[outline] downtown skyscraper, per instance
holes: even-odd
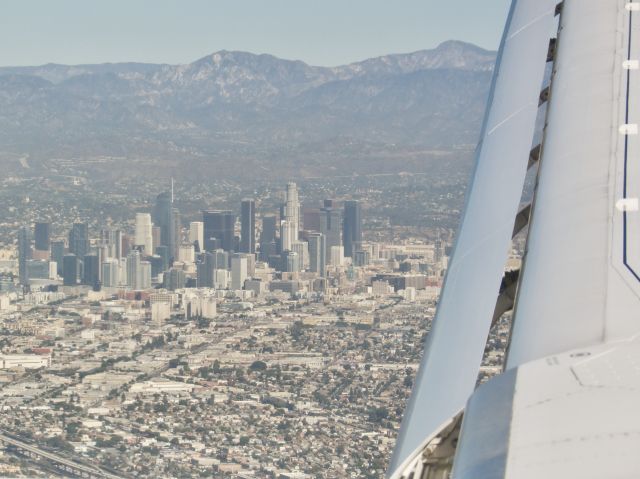
[[[269,256],[277,254],[276,236],[277,228],[277,219],[275,215],[267,215],[262,218],[262,228],[260,236],[260,261],[268,261]]]
[[[181,219],[179,210],[173,206],[173,196],[172,192],[163,192],[157,196],[153,214],[153,223],[160,228],[160,245],[153,246],[166,246],[169,263],[171,263],[177,258],[179,245],[181,241]]]
[[[244,253],[255,253],[256,249],[255,238],[255,200],[251,199],[243,199],[241,203],[241,234],[240,251]]]
[[[213,210],[203,211],[204,235],[204,249],[207,251],[213,251],[220,248],[226,251],[231,251],[235,250],[235,240],[234,233],[235,229],[236,215],[230,211]]]
[[[89,253],[90,246],[88,230],[88,225],[85,223],[74,223],[69,234],[69,252],[75,254],[78,259],[84,258],[85,255]]]
[[[283,209],[283,216],[281,224],[281,237],[282,249],[283,251],[290,250],[292,246],[298,239],[300,228],[300,206],[297,187],[294,182],[289,182],[287,186],[285,203]]]
[[[49,251],[50,247],[50,233],[51,227],[50,223],[46,222],[36,222],[35,224],[34,233],[35,249],[39,251]]]
[[[335,246],[341,246],[342,216],[340,210],[334,207],[334,201],[330,199],[324,199],[323,206],[320,211],[320,232],[325,236],[326,254],[327,259],[331,257],[331,248]]]
[[[343,230],[343,235],[344,255],[348,257],[353,257],[355,253],[360,247],[362,240],[362,220],[360,203],[354,200],[344,201]]]
[[[28,227],[24,226],[20,228],[18,236],[19,270],[19,280],[21,285],[27,285],[29,281],[27,269],[27,262],[32,258],[31,237],[30,231]]]
[[[316,273],[323,278],[326,274],[326,267],[327,263],[326,258],[326,237],[321,233],[313,232],[308,235],[309,263],[309,267],[310,271]]]
[[[153,255],[153,245],[152,228],[151,215],[148,213],[137,213],[135,220],[135,245],[143,247],[145,255]]]

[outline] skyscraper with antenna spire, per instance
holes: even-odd
[[[166,246],[168,251],[170,264],[173,259],[177,257],[177,247],[180,241],[180,216],[178,211],[174,206],[174,181],[171,177],[170,186],[170,191],[161,193],[157,197],[153,215],[153,223],[160,228],[161,234],[161,245]]]

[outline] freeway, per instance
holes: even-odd
[[[118,476],[104,471],[94,466],[87,465],[64,457],[59,455],[42,449],[38,447],[15,438],[15,437],[4,432],[0,431],[0,442],[5,445],[9,445],[26,452],[30,455],[39,457],[50,461],[57,464],[64,470],[72,473],[80,477],[103,479],[122,479],[122,476]]]

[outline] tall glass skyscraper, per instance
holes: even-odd
[[[353,257],[355,251],[359,248],[362,241],[361,208],[359,202],[354,200],[344,202],[343,233],[344,254],[348,257]]]
[[[22,285],[28,285],[27,261],[32,258],[31,241],[31,237],[29,228],[25,226],[20,228],[18,238],[19,262],[19,280]]]
[[[68,254],[63,257],[63,284],[66,286],[73,286],[77,285],[81,276],[82,268],[82,263],[79,259],[75,254]]]
[[[58,240],[51,242],[51,259],[56,262],[57,266],[57,274],[62,276],[63,272],[63,260],[65,252],[65,245],[64,240]]]
[[[310,271],[318,274],[323,277],[326,275],[326,243],[325,236],[321,233],[312,232],[308,235],[309,253],[309,261]]]
[[[206,251],[213,251],[216,249],[221,248],[226,251],[230,251],[234,250],[234,232],[236,219],[236,215],[230,211],[211,210],[209,211],[203,211],[204,235],[204,247]]]
[[[34,231],[35,249],[41,251],[49,251],[50,247],[50,223],[46,222],[36,222],[35,225]]]
[[[89,249],[90,243],[89,244],[88,225],[85,223],[74,223],[74,224],[69,234],[69,251],[77,256],[78,259],[84,258],[85,255],[89,253]]]
[[[170,192],[163,192],[157,196],[153,214],[153,223],[160,228],[161,234],[160,245],[167,247],[170,260],[175,257],[176,242],[175,233],[175,227],[173,219],[173,200]]]
[[[341,246],[342,215],[339,209],[334,208],[334,202],[330,199],[326,199],[324,202],[324,206],[320,211],[320,231],[325,237],[326,249],[325,254],[328,259],[331,255],[331,248],[334,246]]]
[[[255,253],[256,249],[255,244],[255,201],[252,199],[243,199],[241,203],[241,234],[240,251],[246,253]]]

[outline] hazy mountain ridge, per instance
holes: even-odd
[[[221,51],[185,65],[161,65],[130,63],[70,66],[2,67],[0,73],[0,157],[25,154],[44,160],[61,155],[81,156],[90,154],[141,157],[161,156],[200,159],[210,157],[213,163],[241,154],[254,158],[264,156],[266,162],[278,161],[264,150],[280,150],[316,142],[333,142],[337,136],[359,142],[394,145],[398,143],[430,148],[449,148],[475,143],[496,53],[468,44],[452,41],[443,43],[437,49],[379,57],[339,67],[319,67],[266,55]]]

